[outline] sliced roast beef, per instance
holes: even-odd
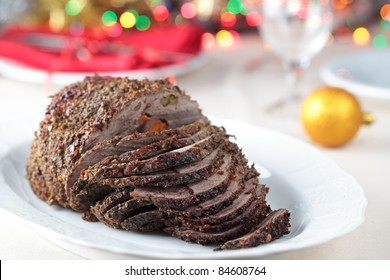
[[[151,81],[94,76],[67,87],[54,96],[32,144],[27,166],[27,177],[34,192],[49,203],[71,208],[82,213],[85,220],[99,221],[112,228],[141,231],[164,231],[185,240],[202,244],[216,244],[221,249],[256,246],[280,237],[288,232],[289,214],[285,209],[273,212],[265,199],[268,189],[259,183],[259,174],[255,168],[248,166],[248,162],[237,145],[231,142],[224,129],[211,125],[207,117],[202,114],[197,103],[176,86],[170,84],[167,80]]]
[[[202,201],[206,201],[215,197],[224,191],[229,183],[232,179],[232,173],[235,169],[235,166],[232,166],[232,157],[230,154],[224,161],[224,162],[214,174],[207,178],[198,182],[182,186],[176,186],[163,188],[159,187],[138,187],[130,194],[135,198],[142,200],[147,200],[162,209],[169,210],[175,209],[178,210],[182,210],[192,205],[195,205]]]
[[[145,174],[151,173],[164,170],[185,164],[196,162],[203,159],[219,146],[222,142],[224,140],[220,134],[215,134],[208,137],[188,146],[164,153],[163,153],[151,158],[143,160],[135,160],[125,163],[115,163],[108,165],[98,166],[86,170],[82,176],[82,180],[100,180],[106,178],[113,178]]]
[[[218,224],[202,224],[192,228],[200,231],[207,232],[220,232],[234,227],[242,224],[246,224],[255,225],[260,218],[262,211],[259,211],[262,206],[258,200],[254,200],[242,213],[234,218]]]
[[[103,220],[105,213],[113,207],[129,200],[133,197],[130,196],[130,190],[129,188],[126,188],[122,189],[118,189],[113,192],[99,201],[93,206],[90,209],[91,213],[99,220]]]
[[[115,228],[122,228],[121,223],[126,219],[132,216],[148,211],[155,210],[156,207],[145,201],[139,201],[135,199],[131,199],[124,202],[120,203],[105,212],[103,216],[97,217],[100,221],[109,226]]]
[[[209,126],[209,122],[206,117],[201,117],[198,121],[182,126],[175,128],[154,132],[149,131],[142,133],[136,132],[132,134],[126,136],[121,139],[117,144],[118,147],[125,147],[129,150],[137,149],[156,142],[162,140],[166,139],[173,136],[177,136],[178,138],[182,138],[189,137],[196,133],[203,128]]]
[[[257,199],[257,195],[255,194],[254,189],[257,185],[254,185],[252,180],[245,183],[245,188],[242,194],[235,200],[234,200],[232,204],[218,212],[212,215],[191,219],[186,218],[182,217],[181,221],[184,225],[190,227],[203,225],[216,224],[222,223],[228,220],[234,219],[236,217],[240,215],[251,205],[253,201]]]
[[[290,213],[285,209],[280,209],[271,213],[253,230],[251,232],[236,239],[230,240],[226,242],[222,245],[216,248],[216,250],[232,249],[254,247],[271,241],[277,239],[286,234],[289,233],[289,229],[290,225],[289,219]]]
[[[179,138],[179,136],[175,135],[163,140],[157,141],[151,144],[142,147],[138,149],[126,152],[120,155],[115,157],[109,158],[109,161],[105,161],[102,163],[123,163],[128,162],[134,160],[140,160],[145,159],[170,151],[188,146],[194,144],[199,141],[208,137],[215,133],[219,132],[220,133],[218,128],[214,126],[208,126],[203,128],[199,131],[192,135],[188,137]]]
[[[141,175],[118,178],[103,179],[99,184],[106,186],[110,186],[114,188],[120,188],[130,186],[130,187],[147,186],[154,186],[165,187],[182,185],[191,183],[206,179],[207,178],[212,175],[223,162],[223,157],[226,155],[222,149],[218,148],[205,158],[198,162],[175,168],[166,171],[156,172],[149,175]]]
[[[90,207],[94,205],[94,204],[114,191],[116,190],[108,186],[102,186],[96,183],[94,183],[89,185],[73,195],[69,200],[69,203],[75,211],[82,212],[88,211]]]
[[[196,218],[198,217],[212,215],[231,204],[238,196],[243,191],[244,187],[244,182],[241,180],[242,176],[241,174],[237,174],[236,179],[231,181],[228,185],[226,191],[215,197],[205,201],[198,204],[194,204],[185,209],[181,211],[180,215],[191,218]]]
[[[146,158],[149,156],[153,156],[168,150],[181,147],[188,145],[184,139],[188,139],[188,143],[191,139],[195,140],[204,135],[211,134],[217,130],[215,126],[210,126],[207,119],[203,118],[195,122],[178,128],[165,130],[158,132],[135,133],[124,137],[118,136],[101,142],[96,145],[86,152],[82,154],[78,161],[74,164],[70,174],[62,174],[63,178],[67,177],[67,188],[71,187],[77,180],[83,171],[88,169],[96,164],[105,165],[111,162],[111,160],[119,159],[120,162],[127,162],[131,158],[135,159],[142,158]]]
[[[212,233],[208,232],[204,232],[198,231],[183,227],[164,228],[164,231],[185,241],[189,242],[193,242],[204,245],[215,244],[220,244],[226,242],[226,240],[230,240],[243,235],[250,231],[251,225],[242,224],[225,231]]]

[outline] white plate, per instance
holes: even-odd
[[[390,77],[389,73],[390,65],[390,50],[386,49],[387,50],[369,50],[357,52],[335,58],[321,68],[321,77],[327,84],[340,87],[345,89],[356,95],[387,100],[390,100]]]
[[[292,213],[291,233],[271,243],[248,249],[216,251],[212,248],[188,243],[163,234],[143,234],[112,229],[100,223],[91,223],[83,221],[80,214],[67,209],[49,206],[34,195],[24,177],[26,160],[32,136],[32,125],[27,130],[20,127],[9,131],[20,131],[15,137],[15,143],[22,143],[11,149],[0,146],[0,207],[21,218],[49,239],[61,245],[65,242],[118,254],[151,258],[220,259],[225,258],[256,257],[303,248],[323,243],[352,231],[362,223],[367,202],[362,189],[355,179],[343,171],[332,161],[321,154],[318,150],[307,144],[282,134],[236,121],[214,120],[217,124],[223,125],[229,133],[236,135],[238,144],[242,147],[248,158],[256,163],[263,174],[262,181],[271,188],[267,200],[274,209],[285,207]]]
[[[94,72],[56,72],[50,73],[46,71],[30,67],[22,64],[18,62],[0,57],[0,76],[25,82],[37,83],[41,84],[50,83],[58,85],[67,85],[82,80],[86,76],[90,76],[96,73]],[[175,64],[149,69],[123,71],[107,72],[98,72],[102,75],[107,75],[116,77],[128,77],[134,79],[144,79],[142,78],[157,79],[167,77],[174,77],[186,74],[199,68],[205,64],[207,60],[205,53],[201,53],[182,63]]]

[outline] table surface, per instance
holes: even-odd
[[[177,83],[198,101],[205,114],[221,118],[235,119],[282,132],[306,142],[310,142],[303,129],[298,115],[284,118],[264,112],[266,106],[285,91],[283,69],[278,58],[266,51],[261,50],[259,37],[252,35],[242,37],[239,46],[228,48],[215,47],[205,52],[207,60],[204,66],[194,72],[177,77]],[[387,176],[390,170],[390,101],[359,98],[363,108],[375,114],[377,121],[369,127],[362,127],[356,137],[346,146],[335,149],[316,147],[333,160],[344,170],[354,176],[363,188],[368,201],[365,222],[353,232],[321,245],[300,250],[269,256],[272,259],[390,259],[390,241],[388,237],[390,230],[390,181]],[[130,258],[65,243],[56,245],[4,211],[0,210],[0,259],[75,259],[90,258],[95,259]],[[0,77],[0,133],[6,133],[2,128],[7,122],[42,115],[49,101],[49,96],[61,87],[57,86],[31,84]],[[355,47],[350,43],[336,41],[313,59],[302,83],[306,93],[323,84],[320,78],[319,70],[321,66],[335,56],[348,53]],[[12,133],[8,139],[12,142]]]

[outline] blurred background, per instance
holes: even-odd
[[[183,27],[189,24],[194,24],[202,27],[204,31],[202,35],[202,47],[209,48],[215,45],[228,48],[240,44],[240,37],[249,32],[257,32],[256,26],[261,25],[262,20],[260,12],[248,9],[248,1],[234,0],[173,0],[147,0],[143,1],[129,0],[0,0],[0,23],[2,30],[11,27],[18,27],[32,29],[46,28],[51,32],[65,34],[74,37],[86,37],[96,39],[102,39],[117,38],[135,31],[146,32],[158,28],[170,26]],[[357,46],[371,45],[375,48],[380,49],[388,47],[390,36],[390,4],[388,0],[371,1],[367,0],[325,0],[331,2],[335,15],[335,20],[333,36],[327,44],[331,44],[332,40],[347,41],[353,40]]]

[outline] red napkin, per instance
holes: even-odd
[[[65,72],[107,72],[133,70],[154,68],[172,64],[182,63],[201,52],[201,37],[204,31],[196,25],[189,24],[183,27],[172,26],[153,28],[143,32],[134,30],[123,32],[121,36],[116,38],[107,37],[98,39],[90,34],[79,37],[74,37],[65,33],[54,33],[44,28],[33,29],[11,28],[4,31],[0,38],[0,57],[8,58],[28,66],[52,72],[58,71]]]

